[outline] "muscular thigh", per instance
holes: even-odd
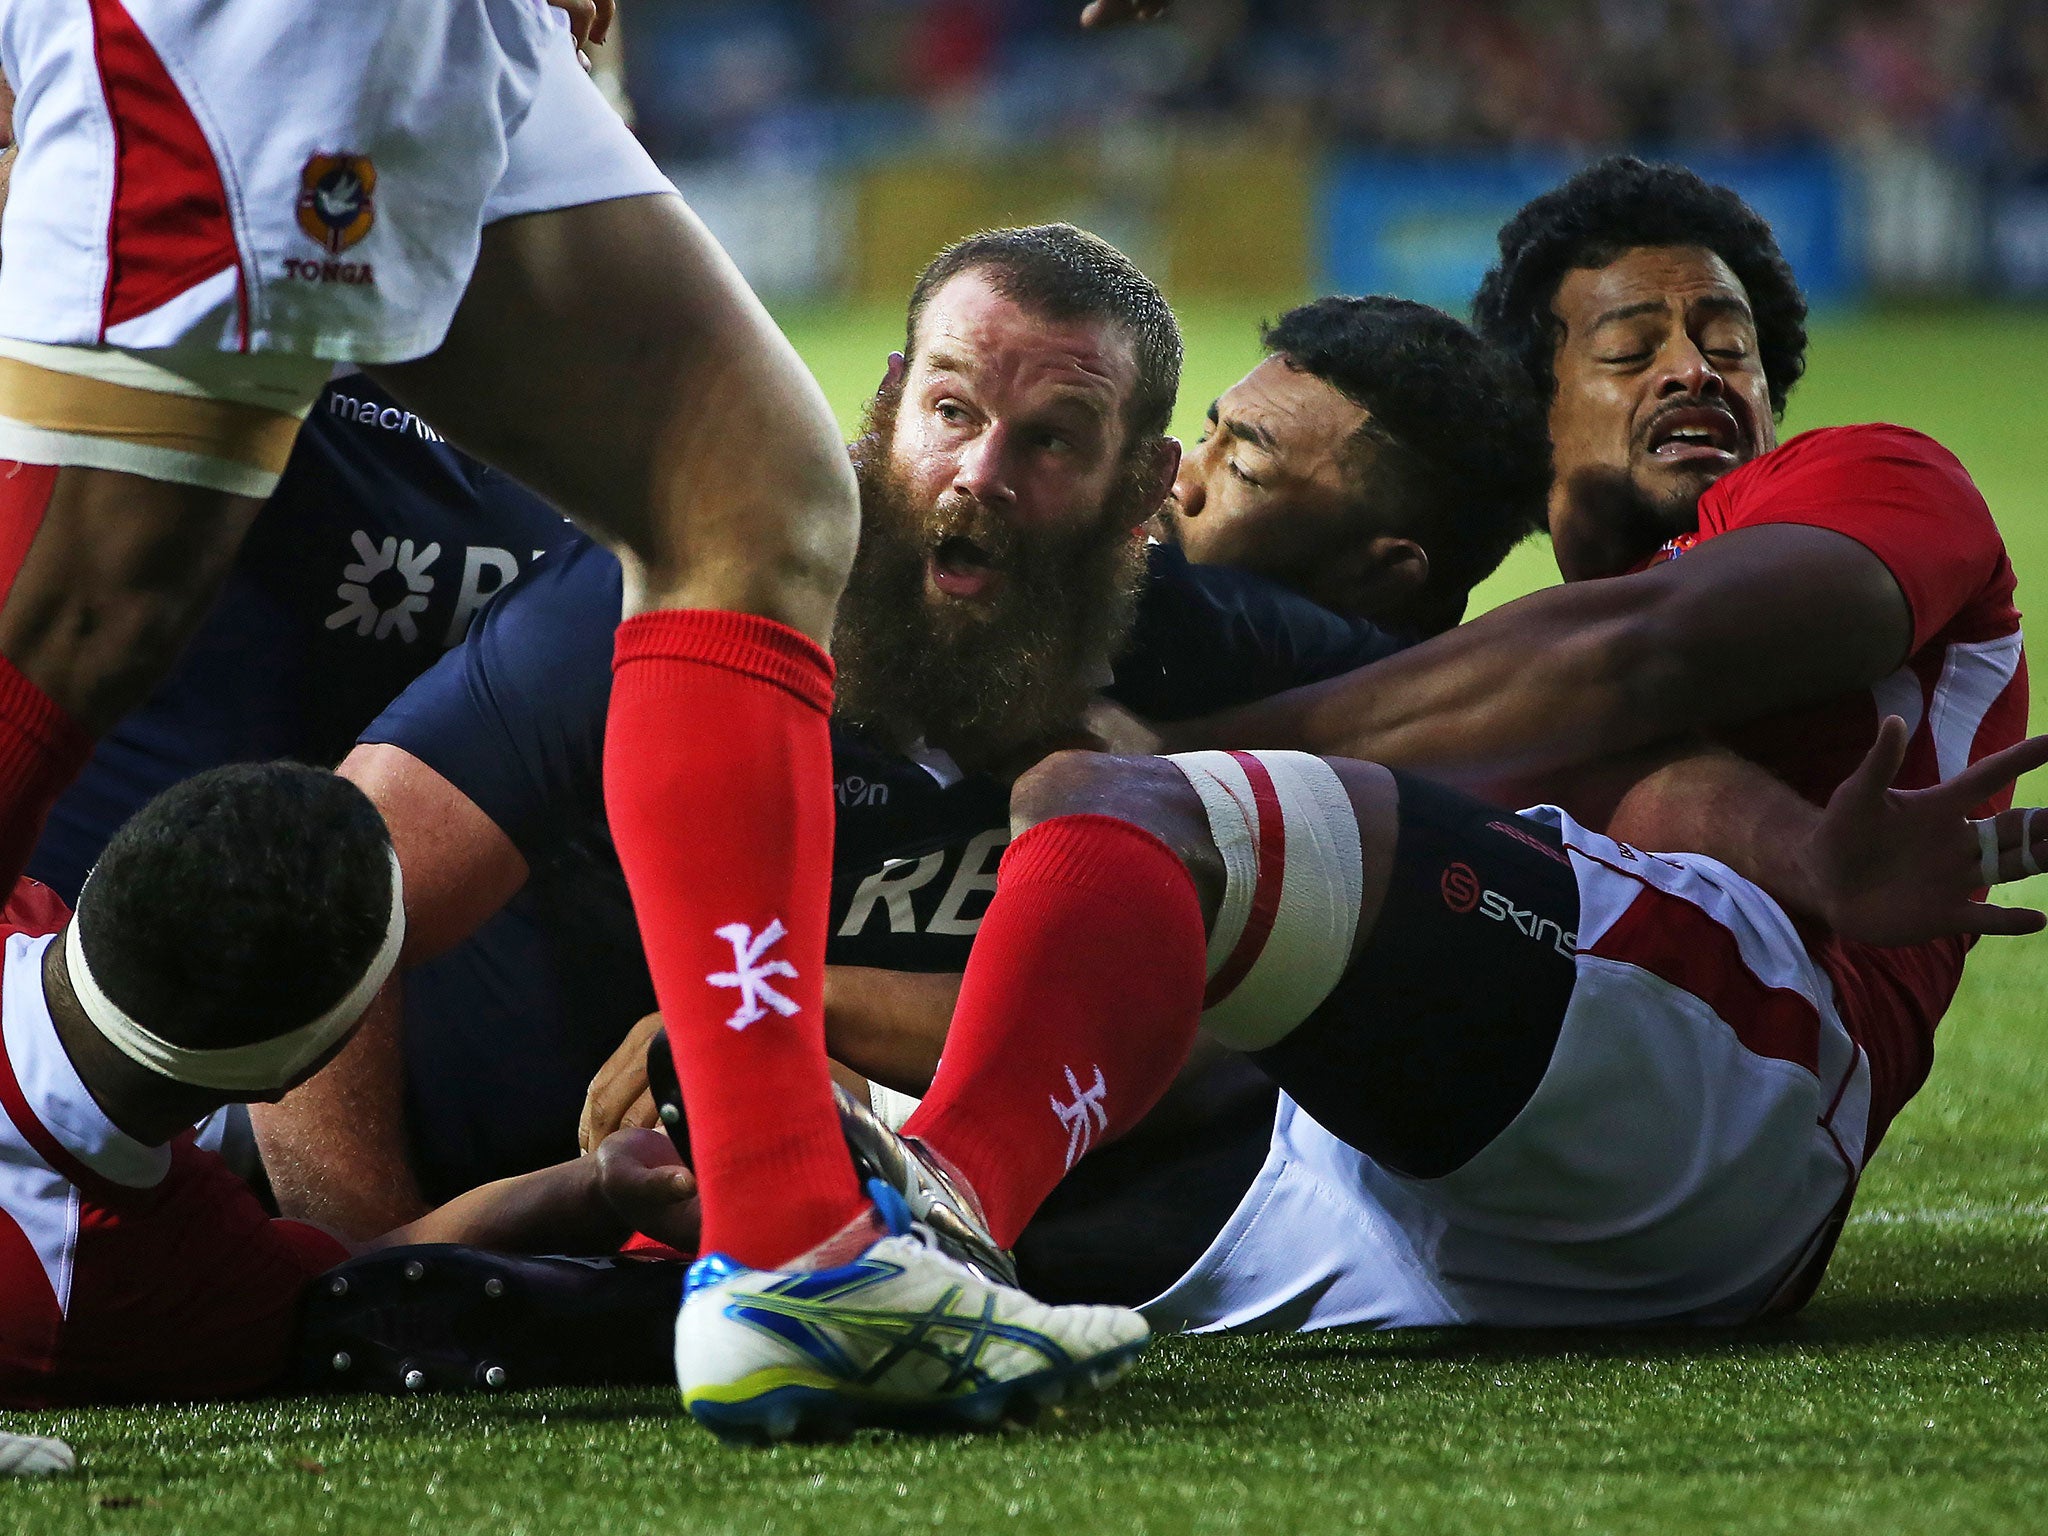
[[[1462,1165],[1504,1129],[1528,1101],[1548,1066],[1576,978],[1574,954],[1580,895],[1574,873],[1554,831],[1411,775],[1377,771],[1399,800],[1382,904],[1361,929],[1353,960],[1334,990],[1300,1026],[1253,1058],[1328,1130],[1392,1169],[1419,1177],[1438,1177]]]
[[[742,608],[825,633],[838,579],[806,583],[810,570],[839,568],[855,535],[851,472],[822,393],[713,238],[677,196],[652,194],[504,218],[486,228],[474,274],[443,345],[429,357],[375,370],[394,393],[461,445],[537,489],[624,556],[636,583],[690,580],[695,588],[669,594],[681,605]]]

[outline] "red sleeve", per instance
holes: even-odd
[[[21,933],[37,936],[58,931],[70,920],[72,910],[52,889],[29,877],[22,875],[0,908],[0,934]]]
[[[1906,428],[1877,424],[1808,431],[1722,480],[1701,498],[1700,529],[1703,538],[1758,524],[1787,523],[1825,528],[1858,540],[1887,566],[1909,604],[1915,629],[1911,652],[1919,652],[1997,578],[2004,563],[2004,546],[1984,499],[1957,458],[1930,437]]]
[[[174,1146],[172,1168],[161,1185],[134,1201],[82,1209],[78,1262],[57,1375],[62,1400],[152,1400],[246,1395],[273,1386],[290,1363],[301,1299],[311,1278],[349,1257],[345,1244],[309,1225],[267,1217],[250,1189],[216,1157],[185,1142]]]

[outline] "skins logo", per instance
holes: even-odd
[[[345,154],[314,154],[304,165],[296,216],[302,231],[334,256],[354,246],[368,234],[375,221],[374,192],[378,173],[369,157]]]
[[[1453,913],[1463,915],[1478,910],[1483,917],[1495,922],[1507,924],[1530,939],[1553,948],[1556,953],[1568,960],[1576,955],[1577,935],[1566,930],[1554,919],[1542,916],[1533,909],[1519,909],[1500,891],[1483,888],[1471,867],[1462,862],[1453,862],[1446,867],[1441,877],[1440,888],[1444,900]]]

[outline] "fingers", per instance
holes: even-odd
[[[580,1151],[589,1152],[622,1126],[653,1126],[658,1118],[646,1078],[646,1056],[649,1043],[663,1026],[660,1013],[646,1015],[636,1024],[591,1081],[579,1120],[578,1137]]]
[[[1968,823],[1978,836],[1982,853],[1981,881],[1986,887],[2039,875],[2048,864],[2048,813],[2039,808],[2021,807]]]
[[[616,15],[616,0],[595,0],[595,15],[588,40],[591,45],[602,45],[607,41]]]
[[[1938,787],[1938,792],[1964,810],[1998,794],[2021,775],[2048,764],[2048,735],[2034,737],[1978,760]]]
[[[633,1129],[659,1130],[659,1109],[650,1089],[644,1089],[620,1118],[619,1129]],[[662,1132],[663,1140],[667,1140],[666,1133]]]
[[[1876,801],[1893,785],[1903,765],[1910,735],[1904,720],[1897,716],[1886,716],[1880,723],[1876,739],[1864,758],[1844,782],[1840,792],[1865,800]]]
[[[572,33],[579,51],[586,47],[592,40],[592,34],[598,18],[599,5],[598,0],[548,0],[554,7],[563,11],[569,17]]]
[[[1991,903],[1972,903],[1968,917],[1958,925],[1959,931],[1984,936],[2023,936],[2038,933],[2048,926],[2048,915],[2034,909],[2019,907],[2009,907]]]
[[[595,1148],[614,1132],[626,1126],[653,1123],[631,1120],[629,1115],[643,1099],[652,1104],[644,1069],[608,1063],[587,1091],[578,1129],[579,1146],[585,1153]]]
[[[640,1130],[626,1130],[606,1138],[596,1150],[600,1192],[619,1214],[629,1219],[692,1199],[698,1191],[693,1172],[682,1164],[664,1135]]]

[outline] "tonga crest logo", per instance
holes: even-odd
[[[369,157],[346,154],[314,154],[304,165],[296,215],[301,229],[333,255],[355,246],[368,234],[375,221],[374,191],[378,173]]]

